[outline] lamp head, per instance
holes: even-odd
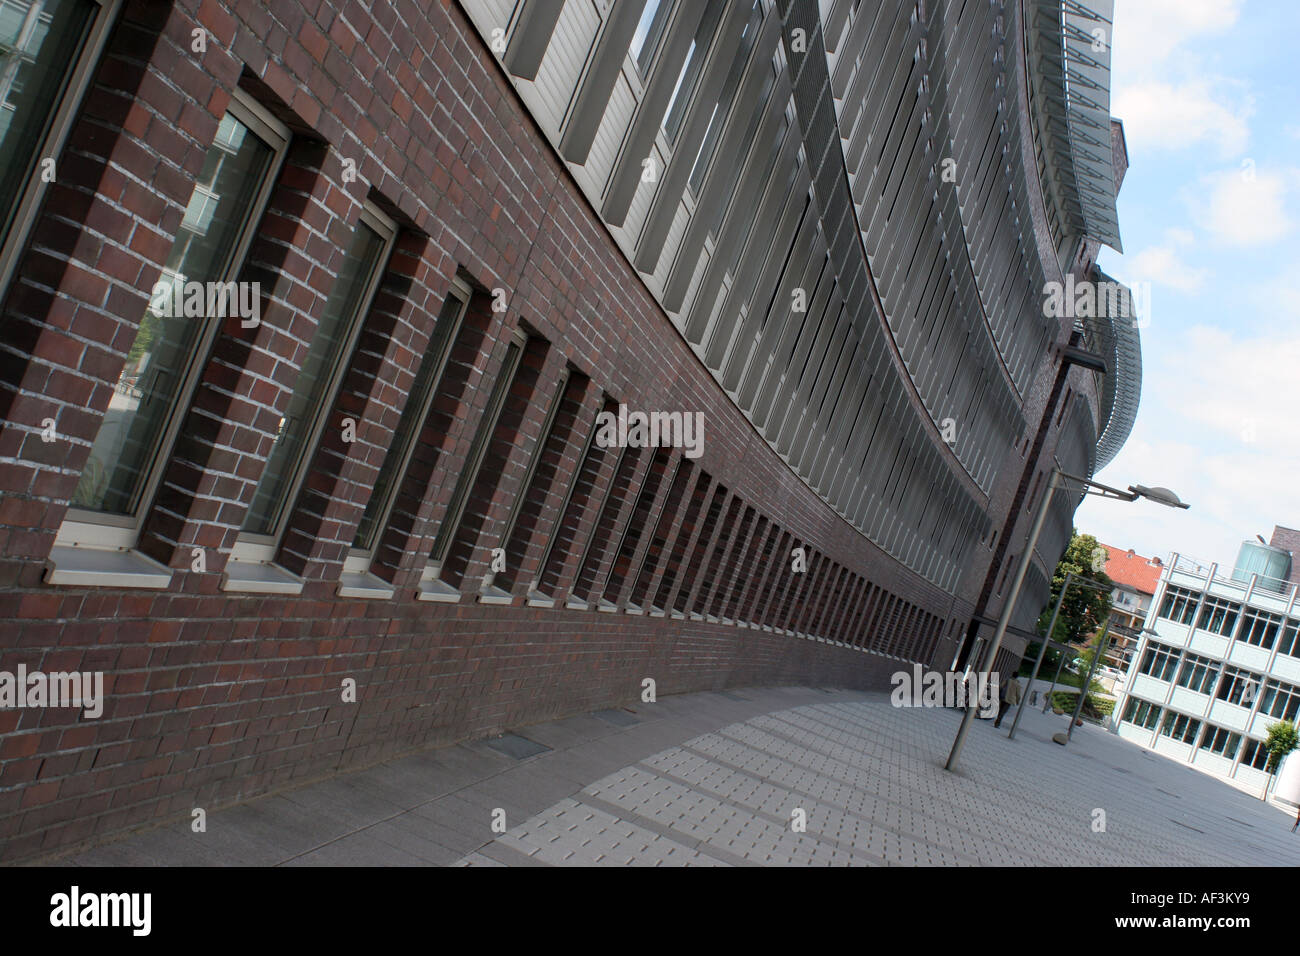
[[[1189,505],[1181,501],[1177,495],[1168,488],[1160,487],[1150,487],[1139,485],[1129,485],[1129,491],[1139,497],[1143,497],[1169,507],[1188,509]]]

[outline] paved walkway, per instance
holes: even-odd
[[[500,738],[438,749],[208,815],[206,833],[193,833],[188,822],[143,832],[67,860],[77,865],[584,865],[1300,865],[1300,835],[1290,834],[1291,816],[1214,779],[1139,748],[1093,726],[1078,728],[1068,749],[1049,742],[1067,719],[1027,709],[1014,742],[983,719],[973,726],[956,775],[942,769],[961,714],[945,709],[893,709],[886,695],[782,687],[689,695],[527,727]]]

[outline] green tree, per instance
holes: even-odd
[[[1065,597],[1052,639],[1065,643],[1076,642],[1099,627],[1111,610],[1111,580],[1104,572],[1105,549],[1101,547],[1094,536],[1080,533],[1075,528],[1072,532],[1071,540],[1057,566],[1052,579],[1049,600],[1039,617],[1037,628],[1040,634],[1045,634],[1054,608],[1068,573],[1073,573],[1076,579],[1081,579],[1103,586],[1104,590],[1072,584]]]
[[[1294,724],[1290,721],[1283,720],[1269,725],[1266,729],[1267,737],[1265,742],[1269,755],[1267,770],[1271,775],[1276,773],[1283,759],[1300,745],[1300,737]]]

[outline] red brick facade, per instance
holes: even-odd
[[[25,859],[428,745],[637,700],[648,677],[661,695],[729,686],[792,683],[883,689],[900,658],[947,666],[994,553],[983,546],[955,598],[888,558],[817,497],[758,436],[659,310],[511,91],[454,3],[132,1],[120,12],[3,305],[0,430],[0,669],[103,670],[107,701],[98,721],[71,710],[0,710],[0,860]],[[267,294],[256,329],[230,319],[220,333],[145,523],[139,549],[175,571],[167,591],[50,586],[44,566],[208,147],[237,85],[277,116],[295,134],[242,275]],[[276,559],[305,582],[300,596],[235,595],[221,590],[222,573],[362,204],[369,197],[399,223],[399,237]],[[476,290],[372,570],[398,590],[391,600],[337,598],[341,569],[445,297],[458,275]],[[442,572],[464,595],[452,605],[417,601],[416,588],[515,328],[530,338]],[[595,412],[615,404],[702,412],[707,436],[703,458],[681,463],[681,452],[584,450]],[[476,600],[494,546],[506,549],[509,607]],[[524,474],[565,368],[571,371],[548,444],[528,485]],[[677,609],[683,616],[597,612],[600,601]],[[1019,456],[993,497],[1003,519],[1020,476]],[[528,496],[508,541],[500,540],[518,495]],[[1047,392],[1040,384],[1025,411],[1041,417]],[[209,32],[206,53],[190,52],[196,25]],[[807,549],[808,571],[791,573],[793,548]],[[358,422],[356,442],[339,440],[342,419]],[[533,579],[555,606],[528,604]],[[357,703],[342,702],[344,679],[356,680]],[[507,311],[492,310],[493,289],[506,289]],[[205,554],[205,571],[191,571],[195,548]],[[360,178],[345,182],[346,160],[354,160]],[[565,607],[574,592],[593,610]],[[52,417],[59,440],[41,438]]]
[[[634,700],[648,676],[661,694],[745,684],[789,682],[881,687],[896,662],[783,633],[700,620],[564,609],[566,592],[605,580],[611,601],[652,594],[669,606],[803,630],[929,660],[952,601],[874,550],[783,466],[717,388],[657,309],[529,122],[457,9],[346,5],[205,3],[129,3],[116,24],[3,307],[6,354],[3,372],[1,616],[8,632],[0,669],[104,670],[107,706],[97,722],[69,710],[0,710],[0,855],[15,860],[430,744]],[[204,156],[235,85],[242,85],[296,134],[244,270],[268,292],[260,326],[245,330],[233,319],[221,332],[144,527],[139,549],[176,570],[166,592],[48,586],[42,569]],[[351,445],[327,427],[277,560],[306,581],[301,597],[239,596],[220,591],[222,570],[349,233],[368,193],[398,220],[403,230],[332,415],[361,423]],[[479,605],[471,592],[454,606],[416,602],[413,591],[428,552],[512,328],[523,322],[534,337],[452,552],[456,582],[482,578],[563,367],[574,369],[558,429],[508,551],[514,607]],[[392,601],[337,599],[340,568],[451,279],[459,272],[478,288],[452,358],[454,388],[431,413],[375,569],[399,588]],[[536,574],[596,410],[609,399],[637,407],[701,410],[707,427],[706,453],[672,489],[669,455],[602,456],[565,511],[558,557],[543,578],[558,606],[525,607],[524,587]],[[790,574],[790,550],[808,548],[809,573]],[[196,23],[210,31],[206,53],[189,52]],[[488,289],[508,289],[509,310],[493,312]],[[341,703],[343,678],[357,680],[358,703]],[[615,553],[626,527],[641,528],[634,547]],[[597,546],[581,568],[579,546],[595,529]],[[52,417],[61,440],[42,441],[42,422]],[[343,182],[345,158],[355,158],[361,178]],[[206,572],[190,571],[194,548],[205,551]],[[647,467],[661,472],[636,501]]]

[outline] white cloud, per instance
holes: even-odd
[[[1137,0],[1117,4],[1115,23],[1117,34],[1116,51],[1127,51],[1155,70],[1177,47],[1192,37],[1218,35],[1226,32],[1235,24],[1244,0]],[[1129,48],[1122,42],[1129,38],[1140,41]]]
[[[1285,209],[1296,173],[1295,169],[1284,172],[1258,171],[1252,164],[1249,168],[1219,173],[1201,178],[1202,194],[1195,196],[1191,202],[1197,223],[1214,239],[1227,245],[1250,246],[1278,241],[1290,235],[1296,226]]]
[[[1123,120],[1131,153],[1147,153],[1162,150],[1182,150],[1205,144],[1216,146],[1223,159],[1239,155],[1245,150],[1249,137],[1249,118],[1253,110],[1253,102],[1230,81],[1200,76],[1178,84],[1157,80],[1121,86],[1112,100],[1112,113]]]
[[[1087,499],[1076,517],[1076,525],[1107,543],[1136,549],[1142,554],[1163,556],[1173,551],[1231,566],[1240,543],[1258,533],[1268,537],[1275,524],[1300,526],[1300,424],[1293,411],[1300,406],[1300,378],[1294,371],[1300,361],[1300,332],[1293,328],[1287,337],[1260,334],[1247,338],[1234,331],[1199,326],[1162,337],[1162,348],[1148,358],[1142,410],[1133,437],[1098,479],[1121,488],[1133,483],[1170,486],[1192,508],[1179,512],[1150,503],[1124,504]]]
[[[1184,293],[1196,293],[1204,287],[1209,274],[1206,270],[1191,267],[1180,257],[1171,244],[1146,247],[1127,257],[1125,269],[1127,276],[1131,277],[1131,283],[1148,282],[1166,286]]]
[[[1252,311],[1261,317],[1261,322],[1270,325],[1286,325],[1300,318],[1300,275],[1288,270],[1263,281],[1252,283],[1247,287],[1246,298]]]

